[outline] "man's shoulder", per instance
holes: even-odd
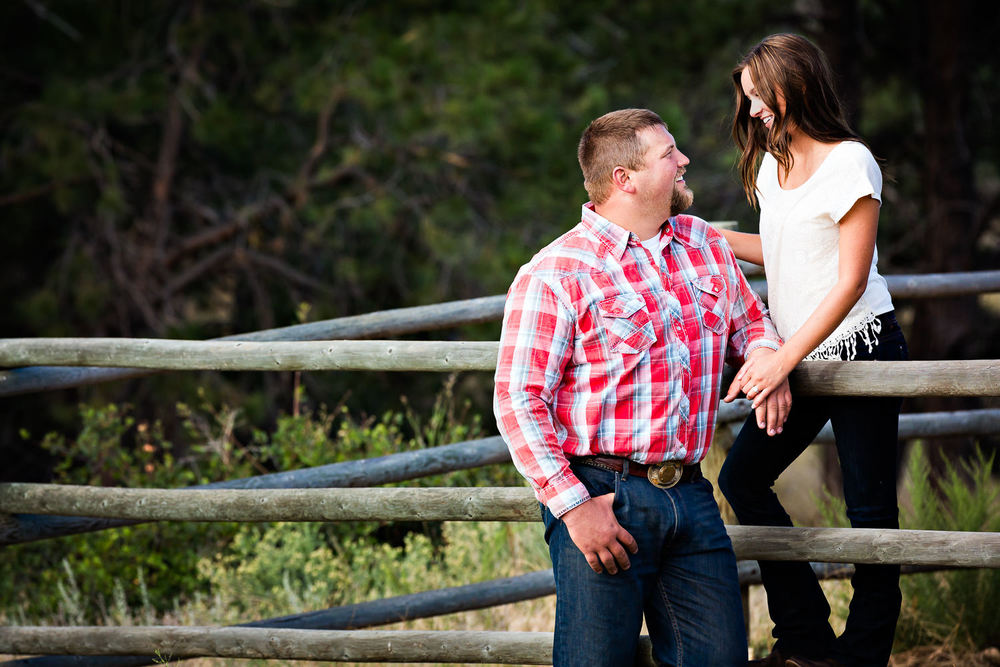
[[[693,247],[701,247],[724,239],[721,233],[700,217],[684,214],[675,216],[672,220],[672,224],[674,235],[681,243]]]
[[[518,276],[531,275],[541,278],[558,280],[564,276],[582,272],[590,272],[601,267],[602,261],[599,245],[592,235],[588,234],[583,226],[579,224],[557,238],[537,252],[518,272]]]

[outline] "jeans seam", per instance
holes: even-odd
[[[682,638],[670,600],[665,589],[661,578],[657,583],[657,587],[660,593],[664,606],[669,618],[671,627],[673,631],[677,648],[676,656],[678,667],[683,666],[683,645]]]
[[[673,511],[674,519],[673,526],[669,538],[671,540],[675,539],[680,520],[678,507],[674,499],[667,489],[663,489],[662,492],[670,502]]]

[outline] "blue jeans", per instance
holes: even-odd
[[[644,614],[656,663],[663,665],[713,666],[744,665],[748,654],[735,556],[714,498],[711,483],[701,477],[665,490],[656,487],[644,478],[576,464],[571,468],[593,496],[615,493],[614,515],[638,542],[638,552],[630,557],[631,567],[614,575],[594,572],[569,536],[565,524],[543,507],[543,517],[555,575],[557,598],[553,664],[558,667],[632,666],[636,658],[637,642]]]
[[[796,397],[782,433],[769,438],[757,425],[753,414],[747,419],[720,472],[719,485],[743,525],[792,526],[792,522],[771,488],[776,479],[812,441],[828,419],[832,423],[841,470],[848,517],[853,528],[899,528],[896,492],[896,467],[899,411],[901,399],[869,397]],[[854,592],[844,633],[836,638],[828,622],[830,608],[809,563],[801,562],[759,562],[777,642],[774,648],[786,656],[793,655],[816,658],[833,657],[845,665],[887,665],[901,602],[898,565],[857,565],[852,581]],[[858,340],[856,360],[903,361],[908,355],[906,343],[892,312],[880,316],[883,326],[878,345],[871,352]]]

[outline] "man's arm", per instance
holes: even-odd
[[[585,487],[573,473],[556,435],[553,405],[554,397],[572,355],[575,332],[575,314],[563,304],[550,287],[529,274],[518,276],[507,297],[495,381],[494,409],[499,429],[510,450],[515,466],[528,479],[538,496],[554,515],[565,522],[571,538],[597,573],[605,567],[610,574],[629,567],[627,552],[635,553],[638,547],[631,535],[620,526],[612,511],[613,493],[591,499]]]
[[[499,430],[510,450],[513,461],[519,472],[530,482],[540,500],[558,517],[590,498],[586,488],[572,473],[556,433],[554,409],[555,396],[571,358],[575,333],[575,317],[546,283],[529,273],[518,275],[507,296],[495,380],[494,410]]]

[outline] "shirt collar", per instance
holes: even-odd
[[[583,205],[581,221],[584,227],[593,235],[600,245],[604,253],[612,256],[616,260],[620,262],[630,241],[636,244],[641,243],[636,235],[597,213],[592,202],[588,202]],[[670,243],[674,236],[670,219],[661,227],[660,240],[660,250]]]

